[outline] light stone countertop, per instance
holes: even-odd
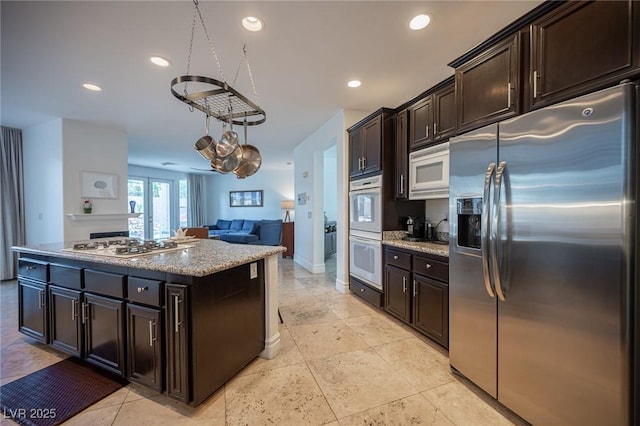
[[[62,258],[135,268],[199,277],[211,274],[284,252],[286,248],[282,246],[269,246],[238,244],[233,244],[218,240],[211,240],[200,239],[192,241],[181,250],[162,252],[151,254],[144,254],[133,257],[123,257],[91,255],[89,251],[62,251],[72,247],[74,242],[39,244],[12,247],[12,250],[21,253],[54,256]]]
[[[401,239],[407,234],[403,231],[383,231],[383,237],[382,244],[388,246],[411,250],[445,257],[449,257],[449,245],[444,245],[436,244],[428,242],[415,242],[405,241]]]

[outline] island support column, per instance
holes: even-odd
[[[280,349],[279,317],[278,314],[278,254],[269,256],[265,260],[265,349],[260,353],[260,357],[267,359],[271,359],[275,357]]]

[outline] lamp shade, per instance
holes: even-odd
[[[281,201],[281,209],[286,210],[290,210],[294,209],[294,201],[292,200],[283,200],[285,201]]]

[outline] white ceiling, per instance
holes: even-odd
[[[293,148],[342,108],[371,112],[383,106],[395,108],[454,73],[447,64],[542,2],[532,1],[200,1],[200,8],[227,80],[231,82],[240,62],[243,44],[246,44],[258,94],[258,104],[268,113],[265,124],[249,128],[249,142],[257,146],[263,154],[263,168],[282,168],[293,161]],[[170,81],[176,76],[185,74],[194,8],[192,1],[1,1],[1,122],[4,126],[24,128],[59,117],[81,120],[124,130],[128,135],[129,163],[162,169],[162,162],[178,163],[166,169],[193,172],[192,168],[208,168],[208,163],[193,150],[193,143],[204,134],[204,113],[188,111],[188,107],[170,94]],[[221,79],[201,26],[196,26],[190,73]],[[421,11],[432,15],[432,24],[420,32],[407,29],[410,18]],[[265,23],[264,31],[252,34],[241,27],[241,18],[248,15],[259,16]],[[246,68],[241,69],[235,88],[255,102]],[[173,66],[163,69],[149,63],[150,55],[160,55],[171,60]],[[98,93],[82,89],[82,82],[98,83],[104,90]],[[359,89],[348,89],[345,82],[356,77],[364,82]],[[212,136],[220,137],[221,125],[211,125]]]

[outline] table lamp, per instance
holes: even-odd
[[[285,215],[284,222],[290,222],[290,216],[289,211],[293,209],[294,209],[294,201],[292,200],[283,200],[285,201],[281,201],[281,208],[286,211]]]

